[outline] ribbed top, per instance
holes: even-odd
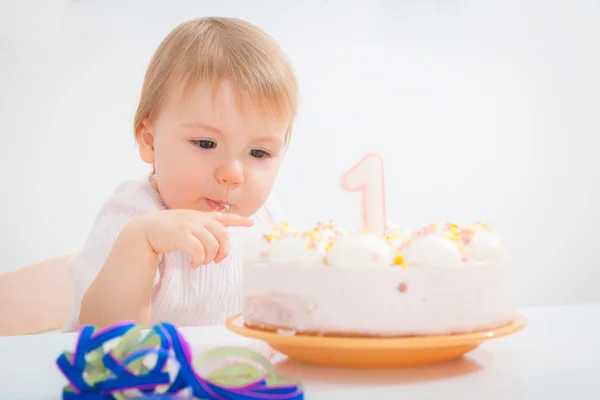
[[[241,297],[243,249],[247,237],[258,230],[263,231],[280,221],[277,217],[278,209],[269,202],[252,217],[255,223],[252,228],[230,227],[230,252],[228,257],[219,264],[212,263],[195,269],[190,268],[190,257],[185,252],[177,251],[160,257],[152,301],[152,323],[169,322],[181,327],[190,326],[217,325],[223,324],[227,318],[241,311]],[[62,330],[70,332],[79,329],[78,317],[83,295],[102,267],[114,243],[123,227],[134,218],[166,208],[158,193],[153,189],[148,179],[138,181],[128,181],[121,184],[103,206],[81,251],[69,261],[75,285],[75,301],[72,318]]]

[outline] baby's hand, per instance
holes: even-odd
[[[250,227],[253,223],[252,219],[234,214],[211,212],[203,212],[191,210],[165,210],[140,217],[137,222],[143,230],[150,245],[156,254],[165,254],[179,250],[187,252],[192,258],[191,264],[193,268],[213,262],[219,263],[229,254],[228,232],[224,229],[229,226],[237,226]]]

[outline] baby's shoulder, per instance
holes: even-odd
[[[105,202],[99,216],[114,214],[127,214],[132,216],[144,214],[166,208],[159,195],[153,188],[149,181],[145,180],[130,180],[122,182],[118,185],[110,196]]]
[[[80,254],[85,260],[91,253],[94,258],[103,258],[107,255],[122,229],[132,220],[143,215],[160,210],[162,202],[158,194],[152,187],[150,183],[143,180],[137,181],[124,181],[118,185],[113,192],[105,201],[98,213],[93,223],[87,239]]]

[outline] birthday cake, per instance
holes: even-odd
[[[474,332],[496,328],[512,323],[517,313],[510,263],[506,243],[502,236],[483,223],[462,226],[452,223],[432,223],[409,231],[387,221],[380,227],[372,221],[377,233],[367,227],[354,231],[344,230],[332,222],[318,223],[309,229],[299,229],[288,223],[277,226],[248,243],[244,268],[243,301],[242,313],[245,325],[252,328],[292,335],[391,337],[444,335]]]

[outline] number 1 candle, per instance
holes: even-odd
[[[385,195],[383,165],[383,160],[379,155],[373,154],[368,154],[353,167],[343,174],[341,181],[343,189],[350,192],[361,191],[361,204],[362,226],[367,229],[372,233],[381,237],[385,235],[386,224],[385,205]]]

